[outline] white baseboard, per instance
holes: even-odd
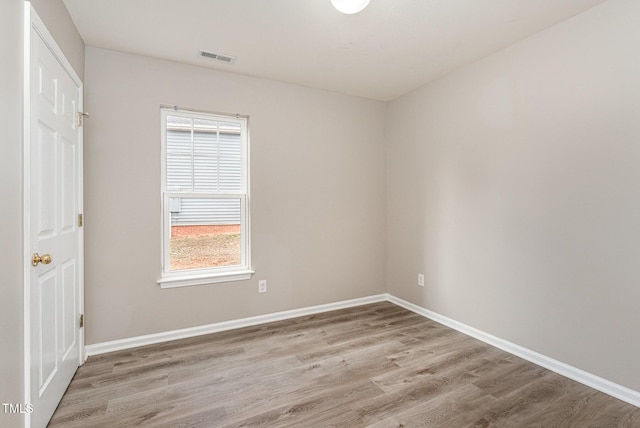
[[[379,302],[386,301],[388,294],[381,294],[361,298],[291,310],[262,315],[188,328],[152,334],[105,342],[85,346],[85,353],[86,357],[142,346],[213,333],[257,325],[319,313]]]
[[[90,356],[147,345],[257,325],[319,313],[384,301],[390,302],[425,317],[519,357],[635,406],[640,408],[640,392],[633,390],[523,347],[492,335],[419,306],[389,294],[381,294],[366,297],[297,309],[194,327],[88,345],[85,348],[85,355]]]
[[[474,338],[538,365],[597,390],[640,408],[640,392],[628,388],[592,374],[549,357],[515,344],[492,335],[444,316],[404,300],[391,295],[387,295],[388,301]]]

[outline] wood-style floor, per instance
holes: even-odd
[[[640,409],[582,385],[389,303],[384,302],[284,321],[91,357],[78,371],[50,423],[52,427],[332,427],[640,427]]]

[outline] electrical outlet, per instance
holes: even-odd
[[[266,293],[267,291],[267,281],[265,280],[259,280],[258,285],[258,292],[261,293]]]
[[[424,287],[424,274],[420,273],[418,275],[418,285]]]

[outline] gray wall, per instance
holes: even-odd
[[[2,134],[0,141],[0,213],[0,286],[0,367],[0,403],[23,403],[22,375],[23,371],[23,234],[22,209],[23,181],[22,134],[23,118],[23,0],[3,0],[0,4],[0,26],[2,33],[0,44],[3,55],[3,64],[0,68],[0,127]],[[84,46],[61,0],[39,0],[34,2],[34,7],[51,32],[76,71],[83,76]],[[22,427],[23,417],[5,414],[0,408],[0,427]]]
[[[638,246],[640,137],[639,32],[633,18],[640,15],[640,3],[630,0],[612,0],[388,104],[89,47],[85,61],[81,41],[60,1],[38,0],[33,3],[80,76],[86,66],[85,109],[93,114],[85,124],[86,303],[88,344],[376,294],[386,291],[432,310],[639,391],[640,376],[633,358],[640,350],[633,326],[639,325]],[[160,270],[159,104],[251,115],[254,277],[251,281],[161,290],[155,282]],[[7,61],[0,69],[1,106],[0,207],[0,293],[0,402],[21,402],[22,324],[22,0],[0,2],[1,45]],[[0,414],[0,426],[20,426],[20,419]],[[269,293],[257,294],[257,279],[269,280]],[[416,273],[426,273],[426,287],[416,286]]]
[[[23,58],[22,43],[16,41],[22,40],[23,0],[3,0],[0,4],[0,27],[3,35],[0,39],[0,50],[3,54],[3,64],[0,68],[0,126],[2,133],[0,143],[0,220],[0,296],[0,403],[23,403],[22,375],[23,345],[22,336],[23,316],[22,307],[23,303],[22,212],[22,86],[22,64]],[[0,408],[0,427],[21,427],[21,417],[13,415],[6,415]]]
[[[30,0],[33,7],[42,20],[71,65],[82,80],[84,75],[84,43],[75,26],[62,0]]]
[[[640,25],[640,2],[633,0],[611,0],[390,103],[388,113],[388,292],[444,315],[638,391],[640,384],[637,356],[640,352],[637,328],[640,323],[640,167]],[[416,285],[418,271],[426,274],[425,288]]]
[[[385,107],[383,103],[135,55],[89,47],[86,51],[85,106],[92,114],[85,127],[86,299],[86,342],[90,344],[378,294],[385,291],[385,208],[386,204],[385,169]],[[252,280],[163,290],[155,283],[161,271],[160,166],[160,106],[165,104],[210,111],[250,115],[252,263],[256,272]],[[269,292],[257,294],[257,279],[267,279]]]

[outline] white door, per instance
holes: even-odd
[[[82,132],[77,123],[77,116],[81,108],[81,83],[33,11],[29,9],[31,14],[27,58],[28,83],[25,112],[28,129],[25,129],[26,161],[25,169],[26,211],[25,233],[28,250],[27,330],[29,338],[28,355],[29,360],[28,389],[33,412],[30,416],[31,427],[45,427],[57,406],[81,361],[81,339],[79,318],[80,314],[83,270],[82,231],[78,216],[82,211]]]

